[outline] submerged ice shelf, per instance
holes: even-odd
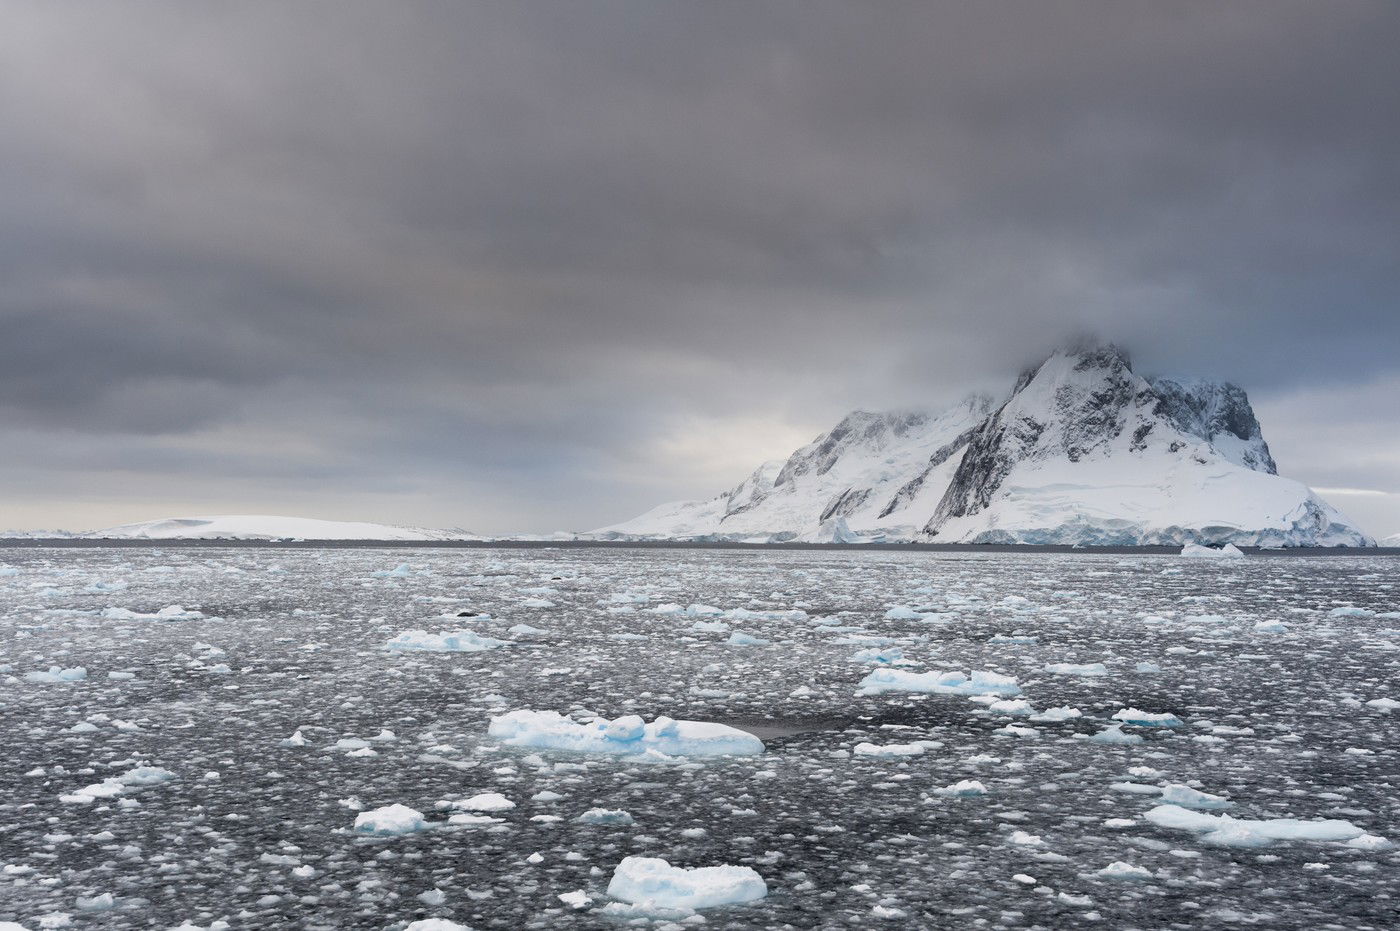
[[[7,552],[0,582],[0,676],[10,765],[0,771],[4,842],[0,921],[113,929],[271,927],[405,929],[658,927],[704,920],[709,927],[1152,927],[1387,928],[1400,822],[1400,596],[1391,559],[1189,559],[1167,556],[692,551],[158,550]]]

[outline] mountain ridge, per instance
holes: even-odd
[[[690,539],[843,542],[893,540],[972,543],[1173,544],[1194,543],[1278,546],[1367,546],[1373,541],[1306,486],[1281,476],[1244,389],[1230,382],[1143,377],[1134,372],[1127,352],[1102,342],[1057,351],[1023,372],[1003,399],[975,394],[941,412],[854,412],[787,458],[766,463],[733,489],[707,501],[672,502],[589,535],[606,539]]]

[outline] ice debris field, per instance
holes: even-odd
[[[1145,928],[1395,929],[1400,919],[1400,561],[1384,557],[1188,557],[1096,554],[553,549],[187,548],[0,549],[0,704],[7,744],[0,796],[0,928],[193,929],[732,928]]]

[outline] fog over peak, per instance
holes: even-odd
[[[1247,389],[1282,473],[1319,487],[1371,534],[1400,532],[1400,261],[1399,11],[1392,4],[1278,2],[909,4],[616,2],[559,4],[149,3],[131,7],[12,2],[0,38],[0,328],[0,526],[84,528],[183,514],[274,513],[504,532],[591,528],[623,519],[663,500],[704,496],[733,485],[763,459],[782,457],[856,408],[940,407],[974,390],[1003,390],[1019,370],[1086,332],[1130,348],[1139,373],[1222,378]]]

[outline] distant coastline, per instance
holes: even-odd
[[[0,538],[0,549],[149,548],[402,549],[676,549],[758,551],[847,551],[1120,555],[1180,555],[1180,546],[1086,546],[1019,544],[868,543],[820,543],[798,542],[753,543],[722,541],[651,540],[643,541],[596,540],[340,540],[140,539],[54,538]],[[1400,547],[1302,547],[1275,549],[1240,547],[1248,556],[1400,556]]]

